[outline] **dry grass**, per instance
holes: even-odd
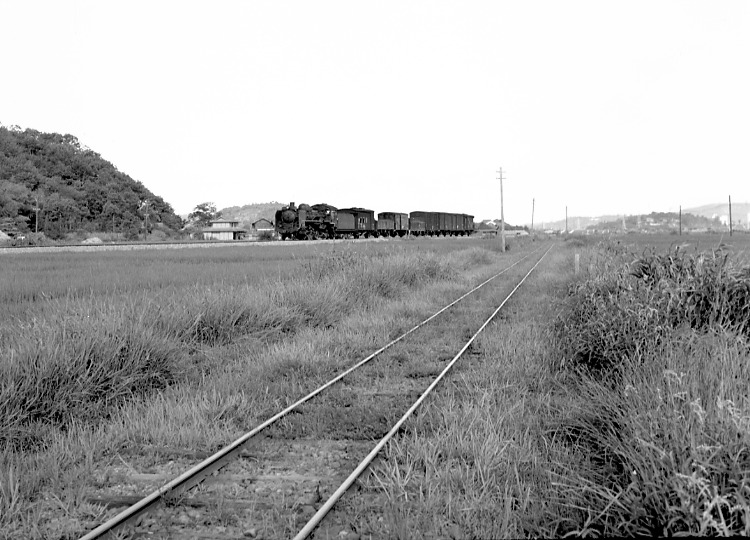
[[[49,515],[51,502],[59,499],[57,514],[78,524],[91,510],[82,499],[86,486],[96,482],[92,465],[109,447],[152,445],[213,449],[230,441],[307,388],[336,371],[362,351],[371,351],[381,345],[396,326],[406,326],[443,297],[453,297],[485,263],[498,261],[497,253],[481,254],[483,242],[464,242],[415,242],[378,246],[329,249],[279,261],[292,267],[268,282],[260,282],[247,275],[216,281],[205,276],[215,268],[200,253],[201,285],[168,282],[161,272],[159,293],[131,277],[130,285],[100,283],[95,294],[83,295],[82,285],[71,276],[67,290],[79,292],[50,299],[37,297],[29,310],[26,296],[17,301],[25,310],[0,330],[2,384],[0,396],[3,441],[0,457],[0,533],[41,538],[65,529],[61,522],[48,523],[40,514]],[[142,272],[147,281],[156,274]],[[166,264],[165,271],[174,273],[174,267]],[[55,290],[63,291],[66,287],[62,281]]]
[[[555,297],[557,284],[568,277],[556,271],[568,255],[561,250],[552,250],[550,263],[543,266],[516,294],[505,313],[480,336],[472,352],[461,359],[447,382],[410,424],[403,436],[387,446],[386,455],[363,481],[364,495],[377,494],[383,502],[382,516],[365,516],[357,525],[357,530],[371,532],[375,538],[513,538],[540,534],[538,524],[543,521],[544,503],[539,493],[549,485],[546,473],[548,452],[541,443],[542,421],[549,413],[553,383],[545,368],[548,352],[548,317],[540,316],[558,303]],[[358,508],[357,497],[353,496],[350,505]]]
[[[707,252],[670,251],[665,254],[651,253],[635,258],[619,252],[619,265],[603,268],[588,280],[572,286],[569,306],[557,322],[557,339],[564,354],[561,361],[552,361],[553,370],[578,374],[578,379],[567,387],[570,406],[558,414],[560,426],[550,431],[550,436],[563,447],[555,464],[557,503],[561,509],[554,533],[618,535],[733,535],[750,533],[750,399],[747,382],[750,377],[750,352],[747,341],[750,318],[750,271],[734,263],[728,252],[718,249]]]

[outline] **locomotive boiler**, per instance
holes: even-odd
[[[283,241],[290,238],[302,239],[333,238],[335,234],[337,219],[337,209],[327,204],[317,204],[313,205],[301,204],[297,207],[293,201],[288,205],[275,212],[275,229]]]

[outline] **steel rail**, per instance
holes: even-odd
[[[294,538],[294,540],[305,540],[339,499],[351,486],[370,464],[385,445],[398,431],[401,427],[432,391],[469,347],[477,337],[494,318],[497,314],[528,277],[537,267],[554,245],[549,247],[536,264],[532,267],[481,326],[454,357],[431,384],[373,449],[360,463],[357,467],[313,516]]]
[[[181,241],[161,242],[150,241],[146,242],[116,242],[97,244],[66,244],[44,245],[0,246],[0,254],[35,253],[89,252],[112,251],[129,251],[159,249],[179,249],[216,247],[229,246],[234,247],[300,245],[314,245],[335,244],[345,242],[372,242],[378,240],[375,238],[362,238],[358,239],[336,239],[296,240],[292,243],[279,240],[268,241],[246,240]]]
[[[541,247],[526,255],[470,290],[440,310],[337,376],[287,407],[235,441],[207,458],[167,484],[161,487],[80,538],[80,540],[94,540],[112,532],[117,528],[130,523],[149,508],[158,503],[165,495],[174,496],[199,484],[202,480],[228,463],[239,453],[247,442],[260,432],[286,415],[302,404],[311,399],[385,351],[441,314],[490,282],[511,269],[541,249]]]

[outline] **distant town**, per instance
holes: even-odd
[[[584,234],[591,234],[662,233],[692,233],[730,232],[730,216],[728,204],[712,204],[694,208],[686,209],[681,212],[652,212],[651,214],[589,217],[575,216],[552,222],[529,224],[526,228],[550,233],[561,232]],[[750,232],[750,204],[746,203],[733,204],[731,222],[733,231],[742,232]]]

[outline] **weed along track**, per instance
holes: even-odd
[[[346,370],[284,408],[269,404],[269,408],[282,409],[228,446],[207,457],[170,449],[153,449],[148,468],[134,465],[123,448],[105,475],[118,478],[83,495],[88,502],[107,508],[107,521],[81,538],[85,540],[105,537],[204,538],[295,538],[359,538],[341,517],[326,518],[326,514],[357,479],[383,447],[465,353],[471,353],[474,340],[495,317],[553,247],[549,245],[521,257],[418,324],[403,332]],[[204,457],[198,465],[187,465]]]

